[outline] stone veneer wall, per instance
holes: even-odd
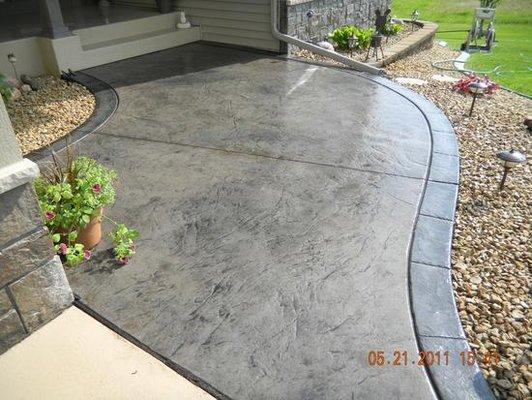
[[[0,96],[0,318],[0,354],[52,319],[73,302],[73,296],[60,260],[55,254],[48,232],[42,223],[41,214],[31,181],[40,173],[37,165],[27,159],[23,159],[3,102]]]
[[[373,27],[375,19],[375,10],[380,8],[383,12],[390,7],[391,0],[286,0],[287,30],[287,34],[303,40],[315,43],[324,39],[330,31],[338,27],[349,24],[353,24],[363,27]],[[312,10],[317,14],[309,19],[306,12]]]

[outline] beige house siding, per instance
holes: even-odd
[[[176,0],[177,8],[185,11],[191,23],[201,26],[203,40],[244,46],[273,51],[279,51],[279,42],[272,37],[270,26],[270,0]],[[120,4],[138,6],[149,8],[155,8],[155,0],[116,0],[114,4]]]
[[[178,7],[186,12],[191,22],[201,26],[203,40],[245,46],[274,51],[279,51],[279,42],[272,37],[270,26],[270,0],[244,0],[240,1],[218,0],[178,0]]]

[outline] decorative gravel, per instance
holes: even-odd
[[[16,136],[21,146],[23,154],[39,149],[66,135],[85,121],[93,112],[95,105],[95,98],[86,88],[78,84],[67,82],[52,76],[43,76],[35,79],[41,84],[40,90],[23,93],[20,97],[9,102],[7,108]]]
[[[461,74],[438,71],[431,66],[431,62],[455,58],[459,54],[439,45],[388,66],[386,70],[393,77],[409,77],[429,81],[425,86],[411,85],[410,88],[424,95],[442,109],[454,125],[459,139],[461,164],[459,199],[453,244],[452,260],[455,295],[461,319],[471,347],[477,351],[479,364],[497,397],[503,399],[530,399],[532,387],[532,361],[530,321],[530,292],[532,257],[530,235],[530,225],[532,210],[532,185],[529,165],[518,167],[511,171],[503,191],[497,190],[503,171],[495,156],[498,151],[513,148],[525,153],[531,148],[531,134],[522,124],[525,116],[531,112],[532,101],[502,89],[491,96],[477,99],[473,117],[467,117],[472,98],[452,91],[452,83],[430,79],[436,74],[449,74],[459,78]],[[501,361],[495,364],[483,364],[480,356],[491,351],[499,352]]]

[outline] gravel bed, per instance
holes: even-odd
[[[14,99],[7,104],[7,109],[17,138],[24,154],[28,153],[46,146],[69,133],[89,118],[95,108],[95,98],[86,88],[78,84],[67,82],[52,76],[44,76],[36,78],[40,85],[40,90],[22,93],[20,98]]]
[[[442,109],[454,125],[459,139],[461,164],[459,198],[453,243],[452,261],[455,295],[461,320],[472,348],[477,350],[479,365],[497,397],[503,399],[530,399],[532,387],[532,361],[530,321],[530,292],[532,256],[530,242],[530,227],[532,204],[532,184],[529,164],[511,170],[503,192],[497,189],[503,170],[496,157],[497,151],[514,148],[526,154],[532,144],[531,135],[522,124],[525,116],[531,112],[532,101],[503,90],[477,100],[473,117],[467,117],[472,98],[452,91],[452,83],[432,80],[432,76],[439,73],[461,77],[459,73],[439,72],[431,66],[431,62],[455,58],[459,54],[436,44],[432,49],[417,54],[385,67],[391,77],[410,77],[429,81],[425,86],[406,85],[424,95]],[[500,363],[484,364],[480,356],[494,350],[500,354]]]

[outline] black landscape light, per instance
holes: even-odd
[[[8,61],[12,66],[15,76],[15,77],[18,81],[18,76],[15,65],[17,63],[17,59],[14,53],[12,52],[10,52],[7,56]]]
[[[473,116],[472,115],[475,103],[478,96],[484,94],[488,87],[486,83],[482,81],[477,80],[472,82],[468,85],[468,87],[470,91],[473,95],[473,99],[469,113],[469,117]]]
[[[359,41],[357,36],[353,35],[348,40],[348,44],[352,57],[354,49],[357,47]]]
[[[502,190],[504,186],[508,173],[512,168],[518,165],[526,163],[526,156],[522,153],[516,150],[512,149],[511,150],[507,150],[497,153],[497,156],[503,166],[504,170],[503,176],[499,186],[499,190]]]

